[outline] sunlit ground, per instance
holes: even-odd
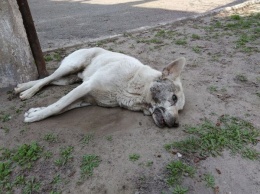
[[[217,8],[222,5],[228,4],[234,2],[234,0],[217,0],[219,1],[211,0],[185,0],[187,1],[180,0],[176,1],[170,0],[52,0],[50,1],[65,2],[80,2],[85,4],[100,5],[109,5],[124,4],[128,4],[134,7],[145,8],[154,8],[167,10],[186,11],[198,12],[199,13],[207,11],[211,9],[213,9]]]

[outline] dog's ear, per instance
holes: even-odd
[[[181,72],[183,69],[186,63],[186,61],[184,57],[180,57],[182,58],[179,58],[172,62],[166,67],[163,69],[162,74],[162,78],[166,78],[167,77],[173,80],[178,77],[180,76]]]

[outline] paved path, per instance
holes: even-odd
[[[122,33],[126,31],[146,26],[153,26],[159,23],[171,21],[181,17],[191,16],[197,14],[224,7],[232,6],[246,1],[243,0],[160,0],[28,0],[42,47],[44,51],[49,48],[59,48],[65,46],[77,44],[105,36],[110,36]]]

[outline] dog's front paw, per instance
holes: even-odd
[[[24,122],[33,122],[41,120],[45,118],[44,113],[44,109],[47,107],[40,107],[38,108],[32,108],[27,111],[24,115],[25,119],[24,117]]]

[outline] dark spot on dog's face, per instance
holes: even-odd
[[[166,101],[171,101],[176,103],[177,99],[177,97],[174,93],[178,91],[179,89],[179,87],[173,84],[173,82],[167,79],[161,79],[163,80],[159,80],[155,81],[150,89],[152,97],[152,98],[156,104],[160,104],[165,102]]]

